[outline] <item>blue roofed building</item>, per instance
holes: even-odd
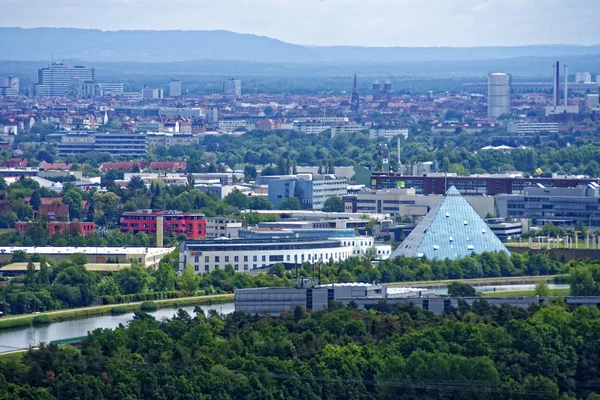
[[[510,255],[508,250],[456,188],[452,186],[446,193],[443,199],[436,205],[428,213],[392,254],[391,259],[399,257],[413,257],[442,260],[447,258],[452,260],[466,257],[474,253],[493,252],[503,252]]]

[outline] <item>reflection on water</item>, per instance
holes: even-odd
[[[133,318],[134,312],[118,315],[108,315],[98,316],[63,322],[58,322],[43,326],[33,326],[21,329],[8,331],[0,331],[0,352],[26,348],[30,346],[36,346],[41,342],[47,343],[51,341],[75,337],[84,336],[89,332],[99,328],[116,328],[121,324],[125,324]],[[225,303],[227,304],[205,305],[199,306],[205,313],[212,309],[224,314],[231,314],[234,310],[234,303]],[[164,308],[149,313],[159,320],[166,318],[170,318],[175,315],[178,309],[172,308]],[[193,316],[194,306],[180,307]]]

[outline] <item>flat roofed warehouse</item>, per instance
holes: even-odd
[[[132,266],[128,263],[88,263],[84,265],[86,270],[102,274],[110,272],[116,272]],[[0,276],[16,276],[25,274],[29,263],[27,262],[16,262],[0,267]],[[33,262],[36,271],[40,270],[40,262]]]
[[[70,259],[73,254],[84,254],[87,258],[87,263],[98,264],[105,264],[109,259],[116,263],[129,263],[133,260],[138,262],[147,267],[157,267],[162,258],[175,250],[175,247],[167,247],[163,248],[153,247],[98,247],[94,246],[78,247],[29,247],[5,246],[0,248],[0,262],[6,262],[11,260],[13,255],[17,251],[23,251],[29,255],[37,254],[45,256],[57,262]]]

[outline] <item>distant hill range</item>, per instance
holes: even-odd
[[[78,59],[88,61],[170,62],[190,60],[231,60],[253,62],[296,63],[308,64],[315,63],[347,64],[366,63],[398,63],[443,62],[504,59],[526,57],[554,58],[583,56],[600,54],[600,45],[590,46],[556,45],[457,48],[443,47],[405,47],[301,46],[266,37],[225,31],[107,31],[65,28],[0,28],[0,60],[25,61],[59,59]]]

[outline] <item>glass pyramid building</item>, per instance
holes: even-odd
[[[509,251],[453,185],[447,191],[443,199],[435,206],[429,212],[391,255],[392,259],[402,256],[407,257],[414,257],[440,260],[447,259],[453,260],[463,258],[473,253],[492,252],[504,252],[510,255]]]

